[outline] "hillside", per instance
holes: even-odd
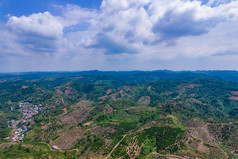
[[[103,72],[97,71],[75,72],[49,72],[6,74],[0,74],[0,154],[0,158],[106,158],[182,158],[186,157],[193,158],[238,158],[238,84],[237,80],[238,72],[232,71],[198,71],[192,72],[186,71],[176,72],[164,71]]]

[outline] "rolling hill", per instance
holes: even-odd
[[[107,158],[185,158],[238,158],[238,84],[237,80],[238,72],[234,71],[182,71],[176,72],[165,70],[161,71],[103,72],[99,71],[71,72],[43,72],[0,74],[0,157],[1,158]],[[14,134],[19,135],[12,143],[8,138]],[[27,131],[21,133],[19,128],[27,127]],[[16,127],[12,129],[13,123],[17,123]],[[24,133],[23,139],[18,138]],[[18,103],[23,103],[24,108]]]

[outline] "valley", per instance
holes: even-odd
[[[208,72],[204,73],[198,72],[174,72],[170,71],[134,72],[112,72],[88,71],[90,72],[40,73],[34,73],[15,75],[0,75],[0,94],[0,130],[1,134],[0,145],[0,158],[108,158],[132,158],[136,159],[169,158],[199,158],[203,159],[210,158],[238,158],[238,104],[237,99],[238,83],[235,77],[238,73],[234,73],[234,80],[227,80],[224,72],[219,76],[214,76]],[[21,141],[18,136],[15,141],[10,138],[16,131],[20,132]]]

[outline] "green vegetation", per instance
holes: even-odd
[[[2,117],[1,119],[0,117],[0,138],[4,138],[10,135],[10,128],[8,128],[7,120],[6,119]]]
[[[61,158],[65,158],[69,157],[72,158],[76,155],[74,151],[69,152],[69,151],[62,152],[56,151],[50,151],[45,149],[42,145],[38,144],[33,144],[32,146],[34,146],[34,149],[30,148],[31,146],[30,146],[23,144],[20,144],[16,145],[12,145],[9,147],[3,148],[5,149],[0,149],[0,158],[33,158],[31,157],[38,158],[49,158],[53,157]]]
[[[236,100],[238,88],[238,73],[225,72],[177,72],[165,71],[143,72],[139,71],[129,72],[107,72],[90,71],[86,72],[56,73],[31,73],[24,75],[0,75],[0,120],[0,144],[4,148],[0,148],[0,158],[55,158],[87,158],[98,156],[102,158],[111,153],[111,158],[153,158],[154,153],[166,155],[171,154],[183,156],[187,155],[206,158],[225,152],[233,159],[238,155],[232,153],[238,142],[238,104]],[[43,104],[43,108],[38,114],[33,116],[28,124],[19,123],[17,127],[29,126],[22,143],[18,142],[14,145],[10,144],[5,138],[12,134],[8,124],[10,120],[19,120],[24,117],[20,111],[19,102],[29,102],[33,104]],[[199,132],[205,132],[200,129],[207,129],[210,136],[215,138],[221,147],[219,149],[212,143],[201,138],[204,134],[197,137],[189,130],[189,125]],[[68,144],[69,150],[51,150],[54,144],[64,148],[63,143]],[[208,149],[209,153],[205,153],[199,150],[198,146],[201,142]],[[200,120],[196,123],[188,123],[195,118]],[[60,141],[66,139],[70,141]]]
[[[149,129],[146,129],[143,133],[139,133],[137,139],[138,139],[138,143],[141,147],[142,145],[142,150],[139,156],[139,158],[142,158],[146,156],[151,152],[155,151],[156,150],[158,152],[165,152],[172,153],[176,152],[180,149],[178,143],[175,142],[177,142],[184,136],[185,132],[186,131],[179,129],[181,128],[162,127],[153,127]]]

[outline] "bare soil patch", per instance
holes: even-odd
[[[181,96],[184,92],[185,91],[187,90],[185,89],[192,89],[196,87],[200,87],[203,85],[196,84],[192,84],[186,85],[186,83],[183,83],[179,85],[176,87],[181,89],[178,90],[179,95],[175,98],[177,99],[181,97]]]
[[[228,99],[233,100],[238,101],[238,96],[233,96]]]
[[[103,96],[98,98],[99,99],[105,100],[109,97],[107,95]]]
[[[194,98],[191,98],[192,101],[199,104],[204,104],[202,102]]]
[[[62,117],[62,122],[68,127],[75,126],[83,121],[88,115],[93,108],[85,108],[88,106],[92,104],[93,102],[85,100],[83,100],[81,101],[76,104],[71,106],[71,108],[76,109],[76,110]]]
[[[214,138],[210,135],[208,129],[207,124],[206,124],[203,122],[197,119],[192,119],[188,121],[186,125],[188,130],[192,136],[198,139],[205,141],[205,142],[215,146],[216,144],[216,142],[214,142]]]
[[[78,108],[86,108],[86,107],[91,105],[93,102],[88,100],[82,100],[76,104],[71,106],[71,108],[77,109]]]
[[[185,84],[187,83],[181,83],[181,84],[177,86],[177,88],[181,88],[187,85]]]
[[[208,128],[208,124],[204,123],[204,122],[197,119],[191,119],[191,120],[187,122],[186,127],[187,125],[187,131],[193,140],[195,139],[196,141],[193,146],[195,148],[199,151],[204,153],[208,155],[210,159],[211,158],[216,158],[219,156],[222,158],[228,158],[228,155],[221,149],[214,136],[210,133]],[[211,146],[209,146],[205,145],[205,143],[209,145]]]
[[[238,91],[230,91],[233,95],[238,96]]]
[[[214,135],[216,139],[224,143],[225,144],[227,144],[227,150],[228,148],[231,152],[234,151],[238,150],[238,145],[235,143],[238,143],[238,134],[237,129],[238,131],[238,126],[233,125],[230,123],[221,123],[218,122],[216,123],[209,124],[209,128],[210,132]]]
[[[203,85],[195,84],[191,84],[185,87],[190,88],[201,87]]]
[[[25,89],[29,87],[30,86],[22,86],[23,89]]]
[[[121,88],[127,92],[130,92],[128,91],[133,92],[130,87],[131,86],[124,86]]]
[[[67,108],[64,108],[63,111],[64,111],[62,115],[63,115],[67,114],[68,110],[67,112]]]
[[[116,92],[110,95],[110,96],[112,100],[116,100],[117,99],[120,92],[118,92],[120,91]]]
[[[62,116],[62,121],[66,126],[67,127],[75,126],[82,122],[89,114],[90,112],[93,108],[79,108],[81,109],[72,112],[68,114],[63,117]]]
[[[112,89],[108,89],[106,93],[107,95],[111,93],[112,91]]]
[[[62,95],[63,93],[61,90],[57,89],[55,91],[57,94]]]
[[[210,152],[210,149],[204,145],[204,141],[201,141],[198,145],[197,150],[207,154],[207,156]]]
[[[120,90],[120,93],[121,97],[122,97],[126,96],[130,98],[132,97],[125,92],[126,91]]]
[[[120,90],[121,97],[123,97],[124,96],[123,91],[124,90]]]
[[[102,133],[106,133],[104,132],[109,133],[114,133],[115,131],[116,130],[110,127],[98,126],[95,127],[89,130],[92,131],[90,132],[97,134]]]
[[[68,86],[67,85],[65,92],[64,93],[68,96],[73,96],[77,95],[77,93],[72,87]]]
[[[82,138],[84,134],[86,131],[87,130],[82,130],[76,127],[76,128],[73,129],[61,134],[59,138],[58,138],[54,141],[53,141],[52,145],[56,145],[60,148],[58,149],[69,149],[73,147],[76,143],[78,139]]]
[[[81,107],[86,107],[92,104],[94,102],[86,100],[83,100],[81,101],[77,104]]]
[[[187,150],[183,150],[179,153],[181,154],[190,156],[192,158],[228,158],[227,154],[221,149],[215,137],[209,130],[209,124],[204,122],[200,120],[195,118],[190,120],[185,124],[186,128],[186,134],[183,140],[183,141],[188,147],[188,149]]]
[[[150,96],[143,96],[137,101],[139,102],[146,105],[149,105],[151,100]]]
[[[82,125],[85,126],[89,126],[94,123],[94,121],[90,121],[84,124]]]
[[[105,107],[104,114],[108,114],[114,111],[114,110],[108,103]]]

